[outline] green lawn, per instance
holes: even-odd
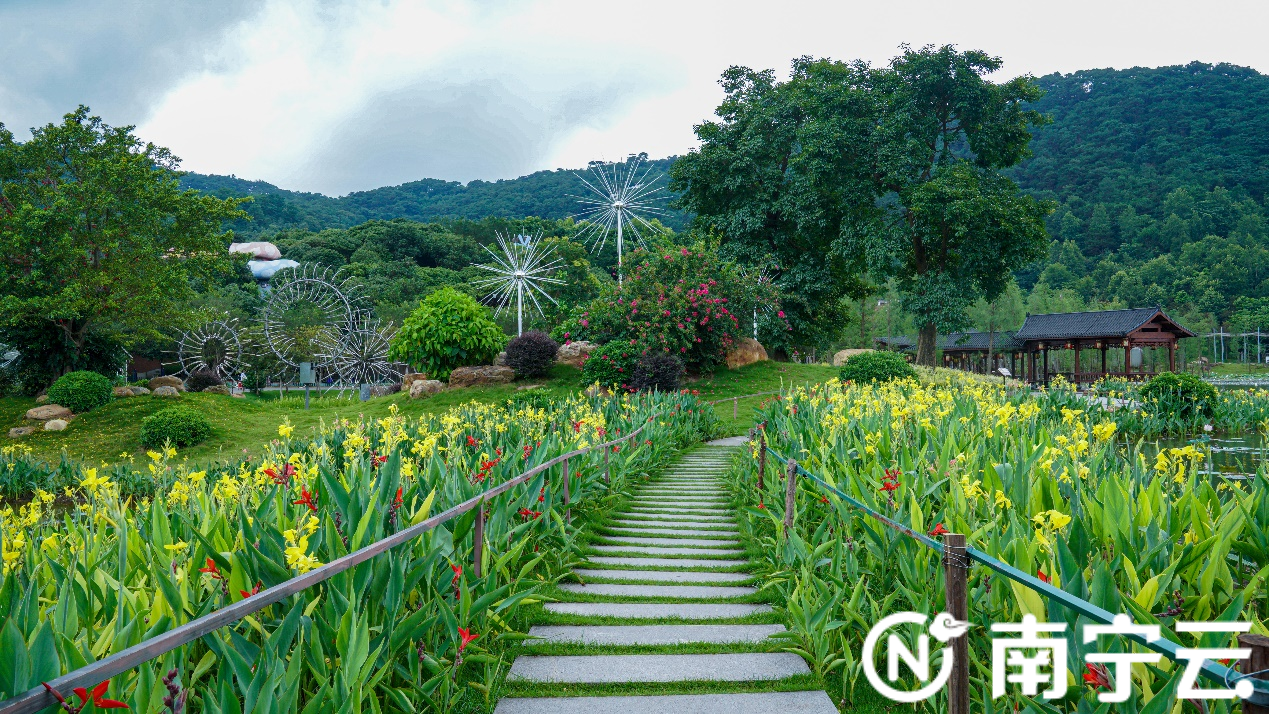
[[[214,428],[211,440],[181,452],[194,462],[258,452],[277,435],[277,426],[289,418],[298,436],[336,418],[382,417],[394,403],[407,416],[441,411],[468,401],[499,402],[524,391],[523,386],[537,384],[542,392],[562,396],[577,392],[581,381],[578,369],[557,365],[547,379],[518,382],[510,385],[447,391],[426,399],[412,400],[404,393],[359,402],[353,394],[351,400],[313,396],[310,410],[304,411],[302,392],[292,392],[286,400],[276,396],[235,398],[218,395],[186,394],[177,400],[148,396],[118,399],[99,409],[76,417],[64,432],[40,432],[19,440],[40,456],[55,461],[64,450],[70,457],[90,462],[113,462],[144,451],[139,439],[141,419],[176,402],[195,406],[209,417]],[[767,362],[735,370],[724,370],[686,386],[700,390],[703,400],[778,390],[782,385],[818,382],[836,375],[835,368]],[[741,434],[753,424],[753,411],[760,399],[739,400],[739,419],[733,419],[731,402],[716,407],[728,434]],[[10,427],[34,424],[23,419],[24,412],[36,404],[32,398],[0,398],[0,431],[7,432]],[[17,443],[0,436],[0,444]]]

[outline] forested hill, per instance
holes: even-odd
[[[473,181],[465,185],[458,182],[429,179],[353,193],[337,198],[311,193],[288,191],[262,181],[189,173],[182,180],[183,185],[220,196],[253,196],[255,200],[246,208],[253,220],[236,222],[232,227],[238,236],[245,238],[292,228],[320,231],[325,228],[345,228],[373,219],[411,218],[422,222],[442,218],[463,218],[477,220],[492,216],[512,218],[535,216],[552,219],[562,219],[575,214],[582,208],[576,197],[589,193],[576,174],[592,179],[588,171],[558,169],[495,182]],[[647,161],[644,166],[663,188],[668,169],[675,157]],[[685,214],[667,208],[660,220],[678,231],[687,225]],[[664,208],[671,196],[663,189],[656,202]]]

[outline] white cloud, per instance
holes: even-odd
[[[952,43],[1001,55],[1007,62],[1001,76],[1084,69],[1227,61],[1269,71],[1269,51],[1260,38],[1269,7],[1249,0],[1213,0],[1200,7],[1172,0],[1152,2],[1073,0],[1060,5],[991,1],[955,4],[925,0],[888,3],[816,0],[706,2],[668,0],[616,3],[575,0],[291,0],[239,5],[236,13],[189,15],[199,4],[173,0],[170,11],[144,9],[116,18],[110,7],[33,1],[0,7],[0,63],[16,70],[0,76],[0,120],[36,116],[48,122],[80,101],[91,101],[114,124],[138,123],[141,136],[172,148],[190,170],[264,179],[288,188],[340,193],[428,177],[461,180],[502,178],[645,150],[654,156],[682,153],[694,145],[692,125],[710,117],[721,96],[716,79],[729,64],[785,70],[794,56],[809,55],[885,63],[903,44]],[[58,24],[70,10],[90,20]]]

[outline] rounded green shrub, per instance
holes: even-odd
[[[108,403],[112,398],[112,380],[98,373],[89,371],[75,371],[64,375],[56,380],[46,392],[50,402],[66,407],[75,413],[84,413]]]
[[[190,446],[203,442],[211,435],[212,427],[207,418],[200,412],[188,406],[175,406],[162,409],[142,420],[141,431],[141,441],[145,446],[153,448],[162,447],[167,442],[180,447]]]
[[[1194,374],[1169,372],[1157,375],[1141,387],[1139,394],[1143,401],[1153,403],[1158,411],[1172,414],[1185,419],[1204,418],[1211,417],[1218,398],[1217,390]]]
[[[452,370],[461,366],[491,364],[506,343],[506,337],[502,330],[491,318],[487,309],[470,296],[448,286],[428,295],[407,319],[393,338],[390,346],[389,358],[406,363],[416,371],[426,374],[430,379],[447,380]]]
[[[634,369],[633,387],[639,391],[650,391],[673,392],[678,390],[685,374],[685,367],[682,361],[675,355],[660,353],[652,353],[641,358]]]
[[[187,391],[192,393],[201,392],[212,386],[219,386],[224,384],[224,380],[214,372],[209,370],[198,370],[189,375],[185,382],[185,386]]]
[[[555,362],[559,346],[549,335],[540,331],[529,331],[511,340],[506,347],[506,357],[507,365],[513,368],[518,377],[538,377],[546,375]]]
[[[640,356],[636,348],[627,342],[614,341],[594,349],[582,364],[582,380],[584,385],[599,384],[605,387],[615,387],[625,390],[632,389],[634,370]]]
[[[883,351],[858,353],[847,360],[840,373],[840,380],[859,383],[866,382],[884,382],[892,380],[909,378],[916,379],[918,376],[914,368],[898,353]]]

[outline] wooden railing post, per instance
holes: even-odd
[[[945,609],[956,621],[968,622],[967,578],[969,562],[966,550],[965,535],[948,533],[943,536],[944,554],[943,560],[945,576]],[[969,714],[970,708],[968,632],[952,640],[953,671],[948,684],[949,714]]]
[[[787,538],[793,527],[794,519],[794,515],[796,508],[796,491],[797,463],[794,459],[790,458],[787,463],[786,476],[786,488],[784,522],[786,537]]]
[[[764,479],[767,451],[766,446],[765,431],[759,428],[758,478],[757,476],[757,485],[760,497],[764,490]]]
[[[738,401],[739,397],[733,397],[733,419],[738,418]]]
[[[568,460],[566,457],[562,462],[563,472],[563,494],[565,509],[565,521],[571,520],[570,497],[570,477]]]
[[[604,478],[606,485],[610,483],[609,448],[605,446],[603,450]]]
[[[1255,634],[1240,634],[1238,638],[1239,647],[1251,649],[1251,655],[1249,659],[1240,661],[1239,670],[1244,673],[1262,672],[1253,676],[1254,679],[1269,680],[1269,663],[1269,637]],[[1254,704],[1244,699],[1242,703],[1242,711],[1246,714],[1269,714],[1269,706]]]
[[[474,542],[473,565],[473,574],[476,579],[481,578],[483,559],[483,546],[485,522],[485,506],[482,499],[476,510],[477,512],[475,523],[473,537]]]

